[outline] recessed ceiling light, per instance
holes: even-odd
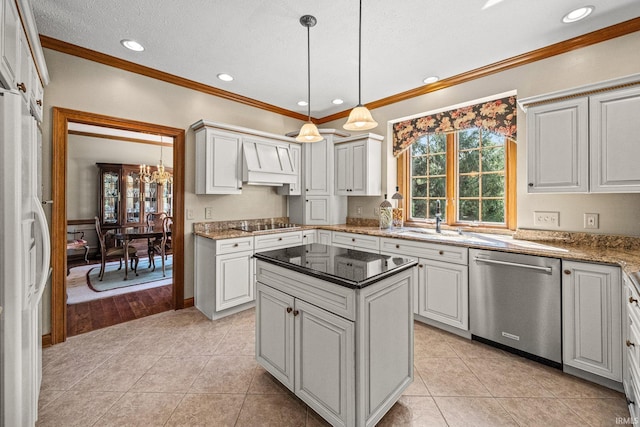
[[[221,73],[217,75],[217,78],[221,80],[226,82],[234,80],[234,78],[230,75],[225,73]]]
[[[307,106],[308,104],[308,102],[303,100],[302,101],[298,101],[297,104],[297,105],[302,106]]]
[[[435,82],[439,80],[439,77],[437,76],[431,76],[426,78],[422,81],[426,84],[434,83]]]
[[[562,18],[562,22],[567,23],[572,23],[583,19],[590,15],[594,11],[595,7],[593,6],[585,6],[574,10],[568,13]]]
[[[144,51],[144,47],[139,43],[133,40],[126,39],[122,39],[120,43],[126,48],[130,50],[138,52],[143,51]]]
[[[339,98],[335,98],[337,99],[333,99],[332,102],[335,105],[340,105],[344,103],[344,100],[343,100]]]

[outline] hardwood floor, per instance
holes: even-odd
[[[70,337],[98,329],[166,311],[171,309],[172,297],[172,284],[105,298],[76,304],[67,305],[67,336]]]

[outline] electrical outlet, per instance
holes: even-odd
[[[584,228],[587,229],[598,229],[599,227],[599,214],[595,213],[585,213],[584,216]]]
[[[212,207],[206,207],[205,210],[205,219],[212,219],[213,215]]]
[[[534,211],[534,226],[551,227],[559,227],[559,212],[551,211]]]
[[[186,212],[187,220],[193,220],[194,218],[194,214],[193,209],[187,209]]]
[[[362,215],[362,208],[361,206],[357,206],[356,209],[356,214],[358,215]]]

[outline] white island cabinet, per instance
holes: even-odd
[[[413,380],[413,324],[412,291],[415,261],[408,258],[394,257],[318,244],[314,244],[256,254],[257,262],[256,359],[262,366],[333,426],[374,426],[394,404]],[[350,263],[340,262],[316,263],[318,257],[340,260],[352,259]],[[345,271],[346,264],[354,264],[354,271]]]

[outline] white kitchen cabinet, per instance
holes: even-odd
[[[261,235],[256,235],[254,238],[254,247],[255,251],[269,250],[302,245],[303,243],[303,231],[292,231],[290,232],[280,232]]]
[[[29,44],[25,32],[20,31],[19,43],[20,47],[20,65],[18,69],[19,73],[17,79],[19,90],[24,100],[28,105],[30,101],[32,78],[31,74],[33,70],[31,65],[33,61],[32,57],[31,57]]]
[[[417,293],[414,297],[417,301],[417,314],[436,321],[464,330],[469,330],[468,287],[468,266],[448,263],[419,258],[418,280]]]
[[[289,147],[290,152],[296,174],[296,180],[294,183],[286,184],[280,187],[276,190],[278,194],[283,195],[297,196],[301,195],[301,152],[302,150],[300,144],[290,144]]]
[[[336,194],[348,196],[374,196],[381,195],[381,143],[383,136],[369,133],[337,140],[335,147],[335,174]]]
[[[333,162],[333,138],[325,138],[319,142],[304,144],[303,148],[304,162],[304,181],[305,195],[310,196],[326,196],[332,194],[332,185],[333,181],[329,172],[334,169],[331,166]]]
[[[302,244],[311,244],[316,243],[317,235],[317,234],[316,230],[303,230],[302,235]]]
[[[619,382],[622,381],[621,283],[620,268],[606,265],[569,261],[563,261],[562,296],[563,320],[563,364],[568,366]]]
[[[18,87],[20,60],[20,40],[22,29],[20,18],[15,1],[11,0],[2,0],[2,16],[0,17],[2,25],[0,41],[0,77],[2,85],[5,89],[17,89]]]
[[[627,398],[627,403],[631,417],[636,419],[640,416],[639,409],[640,404],[637,400],[640,396],[638,392],[638,387],[640,384],[640,307],[638,304],[640,297],[635,286],[627,275],[623,274],[624,288],[624,294],[623,303],[624,307],[623,316],[623,344],[624,348],[623,359],[623,386],[625,394]]]
[[[346,248],[357,249],[365,251],[379,253],[380,241],[379,237],[362,234],[342,232],[335,231],[332,236],[332,245]]]
[[[589,96],[590,130],[591,188],[591,192],[609,193],[618,192],[640,192],[640,169],[637,162],[640,157],[640,147],[637,123],[640,116],[640,88],[639,86]]]
[[[572,192],[588,192],[589,180],[589,103],[586,97],[542,105],[529,108],[527,112],[527,162],[528,192],[533,193]]]
[[[242,166],[241,155],[242,139],[239,134],[212,129],[204,126],[196,130],[196,194],[240,194],[242,187]]]
[[[216,319],[253,307],[255,298],[253,247],[253,237],[215,240],[200,236],[195,236],[194,306],[210,319]]]
[[[328,230],[317,229],[319,230],[316,230],[316,243],[318,243],[326,245],[331,245],[332,237],[332,232]]]

